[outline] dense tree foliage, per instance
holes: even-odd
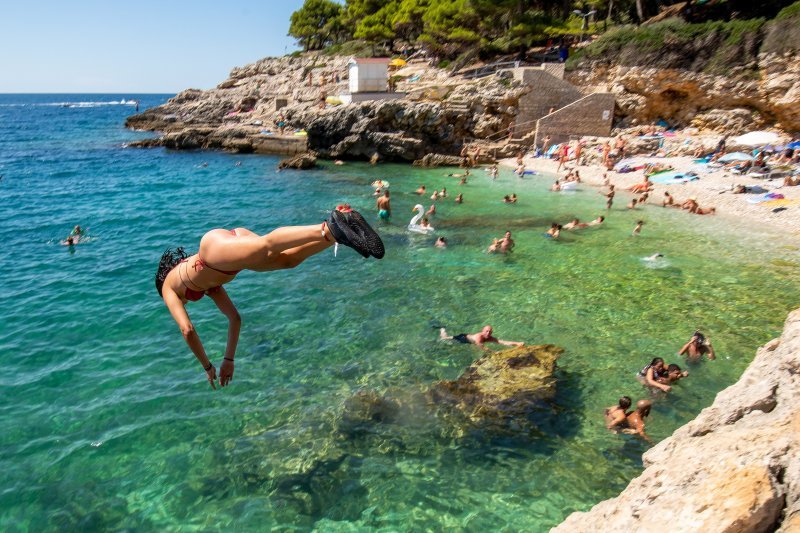
[[[305,50],[314,50],[356,39],[395,50],[410,46],[421,46],[443,57],[452,58],[467,51],[495,53],[522,52],[534,44],[567,34],[578,34],[597,27],[588,28],[589,19],[605,28],[608,24],[639,23],[659,13],[659,9],[675,4],[677,0],[391,0],[347,0],[342,4],[329,0],[305,0],[304,5],[292,14],[289,32]],[[745,0],[718,0],[706,2],[689,2],[680,15],[693,21],[739,19],[761,17],[771,18],[792,0],[764,0],[760,2]],[[589,18],[577,15],[575,11],[582,13],[596,12]]]

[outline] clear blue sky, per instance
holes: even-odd
[[[267,56],[279,56],[297,49],[292,38],[287,36],[290,14],[302,5],[302,0],[130,0],[126,2],[90,0],[40,0],[33,2],[8,0],[0,8],[0,92],[55,92],[174,93],[187,88],[211,88],[225,79],[233,67],[247,64]]]

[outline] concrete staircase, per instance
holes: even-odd
[[[468,102],[460,98],[448,98],[445,102],[445,106],[447,110],[451,111],[458,114],[466,114],[472,112]]]

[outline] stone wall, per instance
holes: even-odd
[[[513,138],[520,138],[535,129],[536,121],[549,113],[551,109],[557,110],[579,99],[583,96],[577,87],[553,75],[541,68],[522,68],[514,70],[514,78],[522,82],[531,89],[528,93],[520,97],[518,112],[514,127]],[[563,67],[560,74],[563,75]]]
[[[556,143],[568,141],[571,136],[610,136],[614,112],[615,98],[611,93],[595,93],[582,98],[558,110],[539,119],[536,124],[535,144],[540,144],[545,136],[550,136],[551,142]]]
[[[587,512],[574,513],[552,531],[568,533],[593,532],[601,528],[607,531],[733,532],[800,531],[800,413],[797,408],[800,397],[800,309],[789,314],[782,336],[762,347],[737,383],[719,393],[711,407],[703,410],[697,417],[643,455],[645,470],[617,497],[600,503]]]

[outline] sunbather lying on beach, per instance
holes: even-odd
[[[224,387],[231,381],[234,371],[234,359],[241,323],[239,313],[222,286],[230,282],[244,269],[260,272],[294,268],[310,257],[337,243],[351,247],[365,257],[383,258],[385,248],[380,238],[359,214],[346,205],[341,205],[332,211],[327,221],[319,225],[283,227],[261,236],[245,228],[209,230],[201,239],[198,254],[187,255],[182,248],[167,251],[162,255],[155,279],[156,288],[179,327],[186,342],[206,372],[209,383],[216,389],[217,373],[206,352],[186,310],[186,304],[208,295],[228,321],[228,338],[219,377],[219,384]]]
[[[654,164],[649,164],[645,167],[644,172],[645,177],[648,177],[654,174],[666,171],[674,170],[673,166],[660,163],[656,163]]]

